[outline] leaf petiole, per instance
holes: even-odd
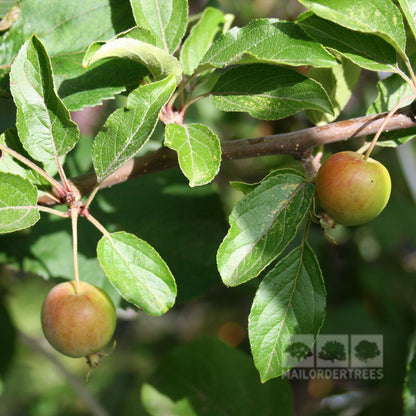
[[[89,210],[84,210],[82,215],[89,221],[105,236],[109,236],[110,234],[100,222],[91,215],[88,211]]]

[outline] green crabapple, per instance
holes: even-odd
[[[114,304],[108,295],[101,289],[88,283],[80,281],[78,287],[74,281],[68,281],[57,285],[51,289],[44,302],[41,314],[42,329],[47,340],[56,350],[67,356],[76,358],[85,356],[93,367],[98,365],[98,357],[102,348],[108,344],[114,333],[116,325],[116,312]]]
[[[391,190],[391,183],[390,176],[386,168],[379,162],[371,158],[365,159],[363,155],[352,151],[343,151],[333,155],[322,164],[315,179],[315,194],[320,205],[333,219],[336,223],[347,226],[352,226],[367,223],[379,215],[386,205],[389,199]]]

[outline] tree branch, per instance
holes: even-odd
[[[335,122],[324,126],[313,127],[298,131],[253,138],[226,141],[222,142],[222,160],[231,160],[277,154],[291,154],[295,157],[302,158],[318,146],[373,134],[379,129],[388,113],[379,114]],[[176,153],[165,146],[155,151],[130,160],[102,182],[100,189],[112,186],[140,176],[179,166]],[[416,107],[412,104],[397,111],[386,124],[384,131],[390,131],[416,127],[415,114]],[[82,196],[89,194],[98,182],[94,171],[75,178],[70,181]],[[43,195],[39,200],[39,204],[46,205],[55,205],[56,201],[47,195]]]

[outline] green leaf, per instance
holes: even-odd
[[[249,337],[254,360],[263,382],[279,376],[298,363],[300,359],[294,361],[287,349],[298,335],[308,347],[311,347],[323,323],[325,315],[326,293],[318,261],[309,246],[306,244],[295,249],[284,258],[265,276],[258,289],[253,303],[249,318]]]
[[[99,62],[91,65],[87,69],[82,66],[85,51],[64,55],[59,55],[52,58],[52,64],[54,71],[54,76],[58,92],[64,103],[71,111],[81,110],[85,106],[93,106],[101,104],[104,99],[111,99],[118,93],[137,88],[144,76],[149,74],[148,69],[139,62],[130,60],[113,59]],[[117,35],[117,37],[125,37],[142,40],[151,43],[156,41],[148,30],[140,28],[132,28]],[[98,50],[103,42],[95,42],[94,44]]]
[[[208,416],[293,416],[291,392],[287,381],[282,379],[274,380],[266,384],[261,384],[251,358],[243,352],[226,345],[214,338],[203,338],[177,348],[168,354],[159,367],[156,375],[143,385],[141,393],[141,399],[146,411],[153,416],[197,416],[201,415]]]
[[[225,15],[219,10],[208,6],[203,12],[201,17],[197,24],[192,27],[190,34],[185,41],[181,50],[180,58],[184,71],[185,75],[192,75],[194,71],[198,66],[203,56],[217,36],[222,32],[222,28],[225,22]]]
[[[306,33],[327,48],[336,51],[359,66],[372,71],[399,72],[400,69],[397,60],[397,55],[395,49],[387,42],[383,39],[373,34],[362,33],[344,27],[319,17],[310,13],[305,13],[298,23]]]
[[[235,27],[219,38],[211,47],[202,59],[201,68],[221,68],[229,65],[260,62],[295,66],[304,65],[310,65],[320,67],[330,67],[336,64],[335,58],[330,54],[318,43],[314,41],[308,36],[293,22],[279,21],[272,19],[259,19],[242,28]]]
[[[167,124],[165,132],[165,145],[176,151],[178,154],[179,164],[181,169],[185,176],[190,180],[190,187],[204,185],[212,181],[218,172],[221,164],[221,148],[219,138],[212,132],[208,126],[201,124]]]
[[[157,40],[157,46],[168,53],[173,53],[179,45],[185,33],[188,21],[188,4],[187,0],[130,0],[131,5],[136,23],[139,26],[149,30],[154,35]]]
[[[377,97],[368,110],[366,114],[377,114],[382,112],[389,111],[401,100],[414,94],[410,85],[406,82],[398,75],[391,75],[377,83],[378,96]]]
[[[409,358],[408,356],[406,375],[404,385],[403,395],[404,411],[404,416],[412,416],[416,415],[416,342],[414,338],[410,347]]]
[[[211,101],[219,110],[247,112],[254,117],[267,120],[274,120],[284,118],[305,109],[313,109],[333,114],[332,106],[325,91],[319,83],[306,77],[293,69],[265,64],[250,64],[232,68],[226,71],[218,80],[211,90]]]
[[[332,21],[340,25],[356,31],[374,34],[382,38],[389,43],[403,56],[405,56],[406,38],[405,30],[401,14],[399,10],[391,0],[367,0],[364,2],[361,0],[299,0],[299,2],[322,18]]]
[[[392,75],[378,82],[377,86],[378,94],[377,98],[368,109],[367,114],[376,114],[389,111],[401,100],[414,94],[413,91],[407,82],[406,82],[398,75]],[[377,142],[377,146],[390,147],[396,147],[414,138],[416,134],[416,128],[412,127],[413,128],[399,130],[388,132],[383,132]]]
[[[39,197],[41,195],[45,192],[51,192],[51,185],[47,180],[38,173],[21,162],[20,162],[5,152],[4,151],[0,159],[0,171],[3,172],[16,174],[28,180],[37,187]],[[29,155],[22,146],[15,128],[8,128],[0,137],[0,143],[15,151],[22,155],[45,171],[51,176],[53,177],[59,172],[54,161],[48,164],[44,164],[33,159]]]
[[[58,93],[67,108],[71,111],[78,111],[82,109],[86,106],[96,106],[101,104],[104,100],[113,98],[119,93],[132,90],[138,87],[144,76],[149,75],[148,69],[140,63],[131,60],[113,59],[102,61],[92,65],[88,69],[82,68],[82,61],[84,56],[83,52],[60,56],[51,59],[54,72],[54,77]]]
[[[151,37],[151,33],[140,29],[136,29],[135,33],[148,33],[141,36],[132,36],[128,33],[105,42],[98,41],[91,44],[86,51],[82,66],[87,67],[101,60],[111,58],[127,58],[138,62],[148,68],[156,80],[163,79],[174,73],[176,79],[176,83],[179,84],[182,78],[182,68],[180,62],[172,55],[160,48],[148,42]]]
[[[320,125],[327,124],[333,121],[338,117],[349,101],[352,95],[352,93],[359,79],[362,70],[359,67],[347,60],[343,59],[342,63],[332,68],[311,68],[308,72],[308,76],[321,84],[327,93],[331,101],[334,111],[333,115],[314,110],[306,110],[307,117],[316,125]]]
[[[242,182],[234,181],[230,181],[230,185],[235,189],[241,192],[246,195],[256,188],[260,183],[254,183],[254,184]]]
[[[116,62],[111,65],[105,63],[90,69],[83,69],[81,65],[82,58],[88,45],[93,41],[108,39],[134,25],[134,21],[128,0],[74,0],[68,3],[60,0],[52,0],[45,2],[34,0],[25,0],[21,5],[21,12],[18,20],[14,23],[12,28],[0,38],[0,65],[5,68],[9,67],[21,46],[32,34],[37,33],[40,39],[45,46],[51,58],[57,90],[60,96],[71,111],[81,109],[85,106],[94,106],[100,104],[103,99],[113,98],[118,93],[137,87],[143,75],[143,67],[136,62],[134,66]]]
[[[35,159],[44,162],[56,161],[70,151],[78,141],[79,133],[77,125],[71,120],[69,112],[57,95],[53,82],[51,64],[45,48],[37,37],[33,36],[22,47],[12,66],[10,77],[11,90],[17,109],[17,119],[16,124],[21,142],[29,154]]]
[[[38,209],[36,208],[37,200],[37,189],[27,180],[15,174],[0,172],[0,233],[14,232],[22,229],[30,227],[36,223],[40,218]]]
[[[124,232],[116,232],[102,236],[97,247],[97,253],[99,261],[107,277],[125,300],[132,303],[150,315],[160,315],[164,313],[174,304],[177,290],[175,281],[167,265],[153,247],[134,235]]]
[[[276,171],[266,177],[263,182],[236,204],[229,218],[230,228],[219,249],[217,255],[218,269],[224,283],[229,286],[235,286],[245,282],[255,277],[277,257],[295,236],[298,228],[310,206],[313,192],[313,185],[306,180],[298,171],[284,169]]]
[[[164,80],[141,86],[132,92],[127,99],[126,107],[117,110],[109,116],[102,130],[97,135],[92,150],[92,155],[94,167],[99,181],[101,181],[135,155],[145,143],[152,134],[158,120],[159,114],[162,108],[171,96],[176,86],[174,76],[172,75]]]
[[[13,27],[0,38],[0,65],[9,65],[17,54],[19,49],[30,36],[37,33],[51,57],[65,56],[83,51],[92,41],[108,39],[133,26],[134,24],[129,3],[125,0],[74,0],[70,2],[63,2],[59,0],[50,0],[46,2],[37,0],[27,0],[20,2],[21,12]]]
[[[402,12],[405,17],[414,38],[416,39],[416,2],[413,0],[402,0],[398,0],[398,2],[402,11]]]

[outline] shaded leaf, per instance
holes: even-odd
[[[359,79],[361,72],[360,68],[346,59],[343,59],[341,64],[331,68],[311,68],[308,72],[308,77],[312,78],[322,85],[330,98],[334,111],[334,115],[315,110],[306,110],[307,117],[316,125],[320,125],[329,123],[333,121],[338,117],[349,101],[352,95],[352,93]]]
[[[198,186],[206,184],[212,181],[218,172],[221,164],[221,148],[219,138],[212,132],[208,126],[194,123],[196,124],[167,124],[165,132],[165,145],[175,150],[178,154],[179,164],[181,169],[184,174],[190,181],[190,186]]]
[[[203,56],[210,46],[218,34],[222,33],[222,27],[225,22],[225,15],[219,10],[208,6],[203,12],[199,21],[192,28],[190,34],[183,44],[181,51],[180,58],[184,71],[185,75],[192,75],[195,69],[199,64]]]
[[[38,209],[36,208],[37,200],[37,189],[27,180],[15,174],[0,172],[0,233],[14,232],[34,225],[40,218]]]
[[[176,296],[176,286],[175,281],[167,265],[156,251],[147,243],[134,235],[123,232],[116,232],[102,236],[97,247],[97,253],[99,261],[106,275],[123,298],[137,306],[150,315],[161,315],[173,306]]]
[[[52,58],[52,63],[54,71],[54,77],[58,93],[67,108],[71,111],[78,111],[82,109],[86,106],[96,106],[102,104],[103,100],[113,98],[118,94],[125,91],[130,91],[138,87],[144,76],[149,75],[149,71],[146,67],[135,61],[130,60],[112,59],[101,61],[92,65],[86,69],[82,67],[82,61],[84,56],[84,52],[80,52],[69,55],[60,56]]]
[[[398,0],[398,2],[402,11],[403,15],[404,15],[413,35],[414,38],[416,38],[416,2],[413,0]]]
[[[342,26],[309,13],[307,13],[297,22],[305,32],[328,49],[332,49],[362,68],[374,71],[399,72],[400,70],[397,59],[395,48],[383,39],[373,34],[362,33]]]
[[[416,415],[416,343],[415,339],[413,339],[408,356],[406,374],[403,393],[404,411],[404,416],[412,416]]]
[[[127,99],[126,107],[117,110],[109,116],[103,128],[96,136],[92,150],[92,156],[95,169],[99,182],[113,172],[136,154],[152,134],[158,120],[159,114],[162,108],[166,103],[172,94],[176,85],[173,75],[164,80],[141,86],[132,92]]]
[[[356,31],[374,34],[381,37],[389,43],[403,56],[405,55],[406,39],[405,29],[400,11],[391,0],[368,0],[364,2],[360,0],[299,0],[299,2],[322,18],[332,21],[340,25]]]
[[[294,237],[300,224],[310,207],[313,191],[313,185],[305,181],[304,177],[299,172],[292,170],[277,170],[265,178],[262,183],[249,193],[236,204],[229,218],[230,228],[217,253],[217,259],[218,269],[224,283],[229,286],[235,286],[245,282],[255,277],[278,256]]]
[[[376,114],[389,111],[401,100],[414,94],[413,91],[407,82],[406,82],[398,75],[392,75],[378,82],[377,86],[378,94],[377,99],[372,104],[367,111],[367,114]],[[388,132],[383,132],[377,142],[377,146],[390,147],[396,147],[414,138],[416,134],[416,128],[412,127],[413,128],[399,130]]]
[[[219,68],[236,64],[261,62],[296,66],[303,65],[310,65],[320,67],[329,67],[336,64],[335,58],[330,54],[318,43],[314,41],[307,35],[293,22],[279,21],[272,19],[259,19],[242,28],[235,27],[219,38],[211,47],[202,59],[201,68],[215,67]]]
[[[11,90],[17,109],[17,119],[16,124],[21,142],[26,150],[33,158],[42,162],[56,161],[70,151],[78,141],[79,133],[77,125],[71,120],[69,112],[55,92],[50,60],[45,49],[40,40],[33,36],[22,47],[12,66],[10,76]]]
[[[187,0],[130,0],[135,20],[137,25],[149,30],[153,34],[157,40],[157,46],[168,53],[173,53],[179,45],[185,33],[188,21],[188,4]]]
[[[265,64],[250,64],[229,69],[221,76],[211,90],[211,101],[218,108],[224,111],[234,111],[247,112],[254,117],[267,120],[274,120],[283,118],[305,109],[314,109],[329,113],[333,112],[331,104],[325,91],[319,83],[306,77],[293,69]]]
[[[325,315],[325,301],[326,293],[318,261],[309,246],[306,244],[295,249],[284,258],[265,276],[258,289],[253,303],[249,318],[249,335],[251,347],[255,364],[259,371],[263,382],[271,378],[277,377],[296,365],[303,357],[296,357],[295,363],[288,349],[294,340],[300,340],[310,348],[313,344],[316,337],[323,323]]]
[[[105,42],[98,41],[91,44],[86,51],[83,61],[83,66],[87,67],[101,60],[111,58],[127,58],[138,62],[148,68],[156,80],[162,79],[174,73],[177,84],[182,80],[182,68],[180,63],[175,57],[164,50],[152,44],[154,40],[150,32],[140,28],[136,28],[132,34],[130,30],[122,35]]]
[[[272,381],[266,384],[261,384],[251,358],[243,352],[226,345],[214,338],[203,338],[175,349],[163,360],[155,376],[151,378],[149,382],[143,385],[141,393],[142,403],[151,416],[195,416],[199,415],[212,416],[293,416],[291,392],[287,381],[282,379]]]

